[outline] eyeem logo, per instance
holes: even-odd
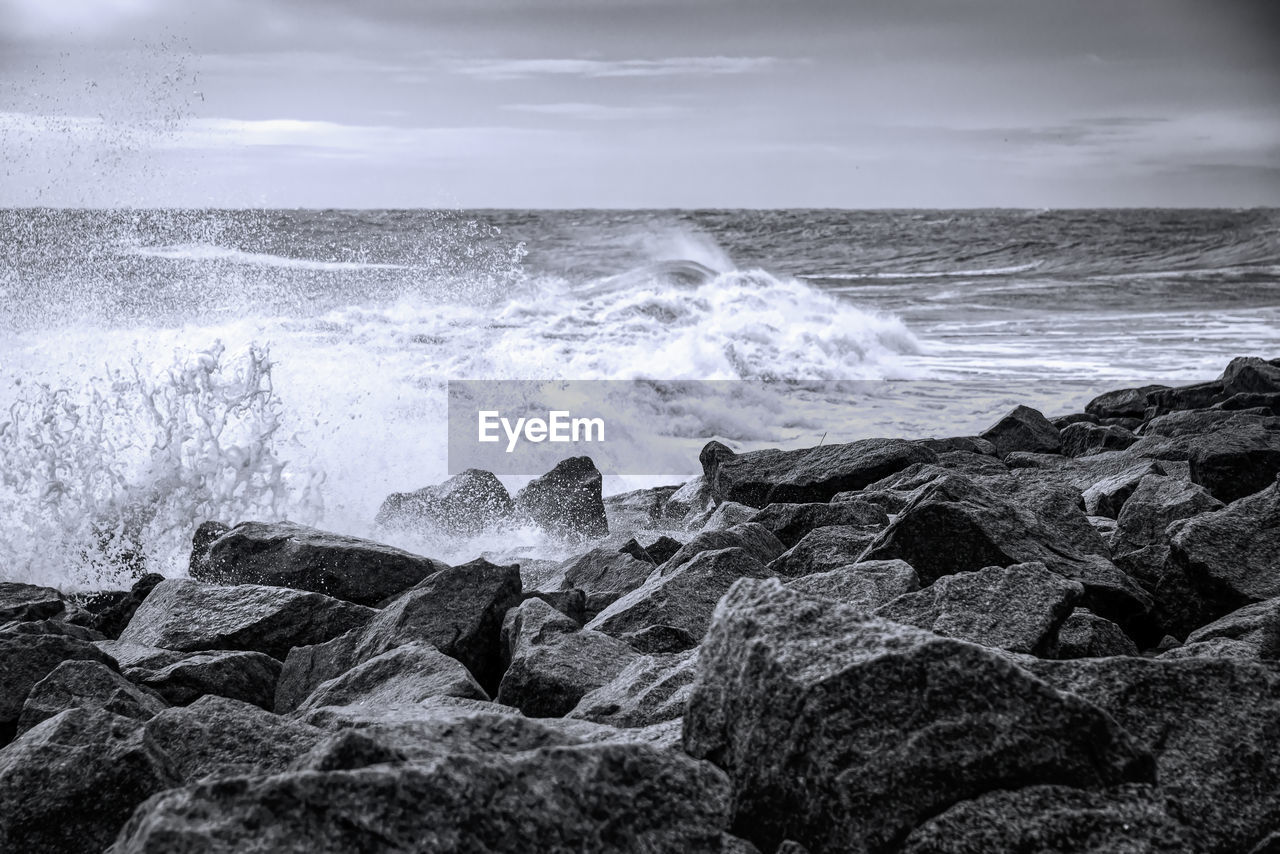
[[[505,433],[507,440],[506,453],[513,453],[522,436],[527,442],[538,443],[546,441],[555,443],[604,442],[604,421],[600,418],[573,418],[567,410],[550,410],[547,418],[519,418],[513,423],[507,418],[501,417],[498,410],[479,410],[478,415],[478,441],[482,443],[500,443],[499,428]]]

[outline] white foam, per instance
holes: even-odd
[[[214,261],[237,265],[328,272],[382,269],[390,270],[407,269],[401,265],[347,261],[328,261],[298,258],[243,251],[238,249],[203,243],[191,243],[163,246],[137,246],[120,249],[121,254],[181,261]]]

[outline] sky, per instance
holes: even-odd
[[[1280,199],[1280,2],[1272,0],[421,0],[0,0],[0,205],[106,206],[571,208],[576,207],[923,207],[1277,206]]]

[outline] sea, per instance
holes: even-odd
[[[1055,414],[1076,411],[1101,390],[1155,382],[1173,384],[1213,378],[1234,355],[1280,356],[1280,210],[694,210],[646,211],[108,210],[10,209],[0,211],[0,577],[73,589],[120,586],[144,570],[183,575],[193,529],[202,520],[288,519],[356,536],[372,536],[452,562],[479,556],[555,558],[563,547],[528,529],[465,540],[377,529],[372,520],[385,496],[447,478],[446,391],[450,379],[633,380],[664,401],[649,427],[668,430],[689,460],[713,437],[735,448],[799,447],[872,435],[945,436],[977,433],[1018,402]],[[741,381],[742,394],[720,401],[678,399],[664,383],[695,380]],[[606,493],[681,480],[658,458],[650,475],[605,477]]]

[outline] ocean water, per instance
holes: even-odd
[[[665,400],[688,454],[713,437],[740,447],[808,445],[869,435],[956,435],[977,431],[1015,402],[1029,402],[1051,413],[1077,408],[1100,390],[1145,382],[1185,382],[1214,377],[1235,354],[1275,356],[1280,348],[1280,211],[934,211],[103,211],[5,210],[0,222],[0,577],[79,587],[119,584],[144,567],[174,575],[184,570],[191,531],[201,519],[292,519],[358,535],[376,535],[446,560],[466,560],[479,554],[555,556],[557,546],[531,531],[505,532],[500,543],[420,538],[375,531],[371,520],[385,495],[441,481],[445,476],[445,383],[451,379],[756,380],[733,404]],[[658,470],[649,478],[608,478],[607,492],[673,480]],[[828,382],[837,380],[884,381],[834,398]]]

